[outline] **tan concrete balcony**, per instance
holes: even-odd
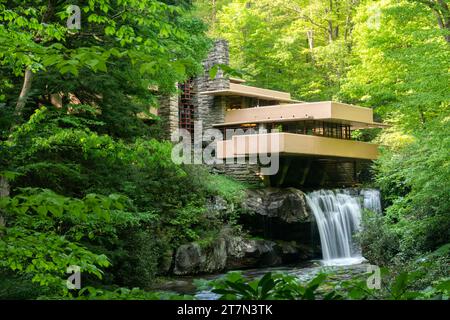
[[[235,135],[231,139],[217,142],[217,155],[218,159],[234,158],[262,154],[294,155],[298,156],[339,158],[356,159],[373,160],[378,157],[378,145],[364,142],[315,136],[299,134],[285,133],[269,133],[265,134],[241,135]]]
[[[225,115],[225,122],[213,125],[216,127],[233,127],[246,124],[271,123],[280,123],[300,121],[316,120],[347,125],[351,125],[351,129],[372,128],[382,128],[387,126],[373,121],[373,109],[335,102],[327,101],[325,102],[300,103],[270,106],[231,110],[227,111]]]

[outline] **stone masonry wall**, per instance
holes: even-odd
[[[227,41],[223,40],[217,40],[207,58],[203,61],[204,73],[194,79],[194,92],[193,101],[195,106],[194,115],[196,121],[202,120],[204,130],[212,128],[212,124],[223,122],[225,113],[226,102],[225,97],[216,97],[208,95],[201,95],[200,92],[228,89],[230,85],[229,79],[225,78],[223,72],[219,69],[214,79],[210,79],[209,72],[212,67],[217,64],[229,64],[229,51]],[[169,96],[165,95],[160,98],[160,102],[159,115],[164,123],[164,129],[168,131],[167,137],[170,138],[170,134],[178,128],[179,121],[178,110],[178,95]]]
[[[259,177],[260,167],[258,164],[251,164],[247,163],[239,164],[240,163],[229,164],[223,163],[225,164],[217,164],[212,167],[212,172],[215,173],[224,174],[238,181],[245,183],[249,185],[263,185],[263,180]]]
[[[195,106],[194,115],[196,121],[202,120],[202,131],[213,128],[213,124],[224,122],[227,102],[227,97],[206,95],[200,94],[201,92],[227,89],[231,86],[228,78],[224,77],[223,71],[219,69],[214,79],[210,78],[209,72],[212,67],[217,64],[229,64],[229,49],[227,40],[216,40],[213,47],[208,56],[203,62],[204,73],[193,79],[193,101]],[[258,175],[260,166],[251,164],[222,164],[211,167],[212,172],[221,174],[225,174],[237,180],[251,184],[260,184],[261,180]],[[163,122],[165,131],[167,132],[166,138],[170,139],[171,133],[175,131],[179,124],[178,107],[178,95],[161,97],[160,104],[159,114]]]
[[[212,67],[217,64],[229,64],[229,52],[227,40],[217,40],[207,59],[203,61],[204,72],[202,76],[199,76],[194,79],[194,89],[195,93],[194,102],[196,106],[195,112],[197,120],[202,120],[204,130],[212,128],[212,124],[223,122],[225,113],[225,97],[216,97],[208,95],[202,95],[201,92],[228,89],[230,86],[230,80],[224,77],[222,70],[219,69],[214,79],[210,78],[209,72]]]
[[[165,138],[169,140],[172,133],[178,128],[179,122],[179,113],[178,109],[179,99],[178,95],[165,95],[160,97],[159,102],[160,105],[158,110],[158,114],[162,120],[162,123],[165,134]]]

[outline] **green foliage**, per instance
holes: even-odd
[[[362,231],[357,236],[357,240],[361,248],[365,258],[377,265],[384,266],[390,263],[399,252],[399,246],[400,238],[398,234],[390,228],[384,217],[376,213],[364,210],[362,222]]]
[[[449,94],[448,85],[449,81],[448,64],[450,51],[434,14],[427,7],[412,1],[397,1],[385,0],[376,2],[363,2],[355,18],[355,29],[353,33],[355,44],[353,48],[355,59],[343,83],[340,97],[348,101],[374,107],[381,116],[393,118],[406,131],[414,130],[428,120],[445,113],[445,108],[448,108]]]
[[[78,106],[68,115],[66,109],[60,110],[42,108],[36,111],[29,121],[15,128],[8,141],[1,144],[7,154],[14,154],[9,160],[8,165],[15,173],[2,172],[9,180],[16,198],[27,197],[26,202],[8,203],[8,210],[12,212],[24,212],[29,208],[36,208],[36,213],[44,220],[28,219],[38,224],[39,232],[52,234],[56,228],[64,237],[79,241],[91,252],[109,257],[112,265],[106,272],[103,283],[147,287],[158,272],[165,253],[183,243],[209,237],[220,229],[225,222],[236,221],[237,217],[219,215],[206,209],[206,198],[220,196],[236,205],[242,199],[243,186],[220,176],[212,176],[204,169],[176,165],[171,160],[171,143],[137,138],[133,144],[94,132],[89,128],[99,122],[87,106]],[[37,188],[50,188],[62,194],[57,194],[47,189],[39,191],[21,186],[31,186]],[[16,223],[18,227],[35,228],[18,219]],[[88,283],[97,284],[98,280],[88,276]],[[96,214],[87,218],[90,209]],[[12,261],[5,263],[15,269]],[[14,232],[9,226],[6,232]],[[93,263],[92,257],[86,264]],[[71,208],[70,214],[65,213]]]
[[[205,36],[205,26],[198,20],[188,17],[189,5],[168,5],[165,1],[147,0],[106,1],[102,0],[78,1],[77,5],[81,8],[81,30],[68,29],[66,23],[69,16],[67,9],[69,4],[65,2],[49,2],[37,0],[28,2],[12,1],[0,4],[0,63],[4,66],[0,72],[0,102],[4,108],[1,112],[7,116],[11,115],[13,110],[19,114],[24,113],[25,119],[41,104],[67,105],[74,102],[94,106],[104,124],[102,132],[125,138],[146,134],[146,127],[136,114],[148,112],[151,105],[157,106],[156,94],[148,90],[149,86],[158,87],[159,93],[174,92],[174,83],[199,72],[201,68],[200,61],[206,55],[209,41]],[[22,77],[26,71],[31,71],[30,85],[21,98],[26,106],[20,107],[16,103],[24,81]],[[3,127],[7,130],[12,126],[10,121]],[[61,101],[55,103],[55,97]]]
[[[424,128],[415,132],[412,142],[408,143],[397,149],[386,149],[376,164],[376,181],[382,192],[386,194],[389,206],[386,211],[386,218],[393,230],[401,236],[399,248],[406,256],[413,256],[418,253],[430,251],[450,241],[450,220],[447,215],[450,210],[450,204],[447,200],[450,193],[450,159],[447,154],[450,146],[449,116],[428,122]]]
[[[334,288],[338,293],[350,299],[373,299],[396,300],[419,300],[423,299],[446,300],[450,300],[450,290],[448,272],[449,253],[447,245],[426,256],[407,264],[395,265],[388,269],[382,267],[381,274],[382,278],[380,289],[369,289],[367,285],[367,278],[363,275],[340,283]]]
[[[169,245],[155,235],[155,228],[142,223],[141,225],[125,229],[121,229],[118,235],[118,239],[113,245],[107,246],[108,250],[104,252],[112,260],[112,265],[107,271],[106,277],[110,277],[106,283],[126,287],[138,287],[144,289],[151,285],[159,271],[159,265],[162,253]],[[99,251],[105,249],[95,245],[93,248]]]
[[[232,300],[295,300],[299,299],[304,300],[313,300],[317,298],[317,290],[324,282],[326,278],[326,274],[320,274],[303,286],[295,276],[288,275],[283,273],[273,274],[269,272],[265,274],[262,278],[251,281],[247,281],[240,272],[230,272],[223,278],[210,282],[213,288],[212,292],[216,293],[220,295],[219,299]],[[329,291],[322,299],[337,299],[340,297],[333,291]]]
[[[206,172],[196,176],[196,170],[174,164],[171,159],[172,144],[153,139],[158,133],[159,119],[143,120],[151,107],[157,107],[159,95],[175,92],[174,84],[201,72],[201,61],[205,56],[211,40],[205,38],[205,25],[188,14],[191,4],[183,1],[78,1],[82,18],[80,30],[69,30],[65,24],[69,15],[66,2],[33,1],[26,3],[14,1],[0,3],[0,145],[0,173],[9,180],[12,197],[1,199],[1,216],[6,219],[6,225],[2,226],[0,239],[1,267],[11,271],[20,283],[36,282],[41,285],[39,294],[33,291],[35,287],[17,292],[18,297],[28,291],[31,299],[41,295],[56,297],[70,297],[63,281],[68,263],[81,266],[84,284],[90,286],[90,290],[80,293],[80,297],[103,298],[151,298],[150,294],[135,290],[119,289],[113,292],[108,289],[96,293],[94,287],[140,286],[145,287],[151,283],[168,253],[181,243],[208,237],[231,219],[206,211],[206,200],[216,195],[237,202],[242,188],[223,178],[210,177]],[[213,186],[218,182],[226,184],[224,188]],[[150,129],[148,122],[157,122]]]
[[[259,279],[249,280],[245,278],[238,272],[230,272],[222,278],[205,283],[201,282],[196,283],[204,288],[213,287],[212,292],[219,294],[219,299],[234,300],[338,300],[346,299],[351,300],[371,300],[375,299],[392,300],[416,300],[427,299],[446,300],[450,299],[450,289],[448,275],[434,280],[426,288],[417,288],[417,282],[424,278],[424,269],[412,271],[403,271],[396,273],[386,269],[382,269],[381,276],[381,288],[369,288],[367,284],[368,274],[364,273],[353,277],[351,279],[338,281],[333,280],[333,273],[320,273],[307,283],[302,283],[294,276],[282,273],[273,274],[269,272]],[[421,262],[421,268],[428,268],[429,264]]]
[[[130,289],[126,288],[109,289],[105,288],[97,288],[90,286],[86,286],[74,294],[72,293],[67,296],[63,297],[56,295],[44,295],[39,297],[39,299],[52,300],[127,300],[193,300],[194,298],[188,295],[181,295],[165,292],[151,292],[142,290],[138,288],[134,288]]]
[[[101,279],[103,273],[100,268],[109,266],[110,262],[105,255],[94,254],[78,242],[84,238],[93,237],[95,233],[102,233],[112,221],[111,212],[119,213],[124,209],[123,198],[113,195],[107,197],[91,194],[82,199],[72,199],[58,195],[49,190],[23,189],[21,194],[11,197],[4,197],[0,199],[0,211],[7,224],[1,227],[0,250],[0,267],[9,268],[19,275],[30,275],[32,281],[38,283],[42,286],[53,288],[61,293],[68,294],[64,279],[67,278],[66,271],[67,267],[73,265],[79,266],[84,274],[92,274]]]
[[[184,295],[179,295],[171,293],[157,292],[150,292],[142,290],[138,288],[129,289],[125,288],[119,288],[115,290],[109,290],[99,289],[91,287],[86,287],[81,290],[75,298],[78,300],[191,300],[194,298],[192,296]]]
[[[234,204],[238,204],[244,199],[245,195],[245,189],[249,187],[241,182],[234,180],[222,175],[213,175],[209,173],[206,167],[196,166],[187,166],[184,168],[198,186],[203,186],[208,194],[216,195],[221,197],[228,202]]]
[[[49,295],[54,294],[51,287],[43,287],[36,283],[31,281],[32,276],[28,275],[19,275],[13,271],[9,269],[5,268],[0,268],[0,300],[17,300],[36,299],[43,295]]]

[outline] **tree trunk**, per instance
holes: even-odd
[[[0,197],[4,197],[9,196],[10,192],[10,189],[8,181],[5,177],[1,176],[0,177]]]
[[[6,178],[2,176],[0,176],[0,198],[3,197],[9,196],[10,190],[9,184]],[[0,214],[0,226],[4,227],[6,223],[5,220],[1,214],[1,211]],[[0,235],[1,237],[1,233]]]
[[[450,43],[450,10],[447,3],[442,0],[438,0],[438,2],[441,8],[442,18],[441,17],[442,23],[442,27],[440,24],[440,28],[446,31],[448,33],[444,36],[447,43]]]
[[[311,62],[314,64],[314,37],[313,30],[308,30],[307,32],[308,44],[310,51]]]
[[[329,11],[330,17],[328,20],[328,27],[329,43],[332,43],[334,39],[334,31],[332,18],[333,10],[333,1],[331,0],[329,2]]]
[[[333,41],[333,25],[331,20],[328,20],[328,31],[329,43],[331,44]]]
[[[15,109],[15,113],[18,117],[22,116],[23,110],[25,106],[27,97],[31,89],[32,82],[34,75],[29,66],[25,70],[23,85]],[[46,10],[42,17],[41,23],[44,24],[48,22],[53,17],[54,13],[54,0],[48,0]],[[38,43],[42,40],[39,35],[35,35],[34,42]]]
[[[212,4],[211,21],[211,28],[214,32],[215,30],[216,14],[216,1],[214,0],[212,0]]]
[[[15,112],[16,116],[21,116],[26,103],[26,100],[31,88],[32,81],[33,77],[33,73],[29,67],[27,67],[25,71],[23,84],[22,89],[20,93],[19,98],[16,105]]]
[[[447,43],[450,44],[450,11],[449,7],[445,1],[441,0],[434,1],[422,0],[415,0],[415,2],[418,2],[430,8],[432,12],[436,17],[438,25],[440,29],[446,32],[444,36]]]

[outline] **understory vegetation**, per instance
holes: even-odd
[[[218,196],[230,203],[238,205],[247,186],[225,177],[212,174],[203,166],[179,165],[171,161],[172,144],[164,139],[165,123],[148,111],[151,106],[158,106],[158,97],[177,92],[174,85],[202,72],[201,60],[205,58],[214,38],[224,38],[229,41],[231,66],[255,85],[290,92],[301,101],[334,100],[373,108],[377,119],[391,125],[385,130],[360,130],[354,133],[359,140],[381,143],[380,157],[372,166],[372,186],[381,189],[384,211],[382,215],[365,212],[362,231],[357,237],[366,258],[383,269],[382,290],[368,290],[365,276],[345,281],[333,281],[333,275],[319,275],[308,283],[300,283],[293,276],[269,273],[261,279],[249,280],[234,272],[209,284],[222,299],[448,299],[450,288],[450,77],[449,72],[450,18],[449,1],[395,0],[368,1],[242,0],[199,1],[167,0],[76,1],[82,10],[82,30],[67,29],[67,1],[0,1],[0,299],[190,299],[194,297],[148,291],[157,276],[169,273],[175,249],[184,242],[213,240],[224,226],[239,231],[238,212],[221,215],[209,214],[208,201]],[[83,271],[83,289],[69,290],[66,283],[68,266],[80,266]]]
[[[157,104],[158,96],[175,92],[174,83],[200,71],[200,63],[210,47],[210,40],[204,35],[205,27],[199,20],[187,17],[188,4],[154,1],[81,1],[83,32],[66,29],[66,5],[60,2],[34,1],[30,7],[19,1],[0,2],[1,67],[0,72],[0,171],[2,190],[10,189],[10,196],[0,198],[0,294],[2,298],[135,297],[143,294],[146,298],[157,297],[144,291],[125,289],[137,287],[145,289],[153,283],[156,276],[169,272],[174,249],[186,242],[212,237],[221,227],[235,224],[236,216],[208,214],[207,202],[212,197],[220,197],[231,203],[238,202],[244,186],[228,179],[213,175],[200,166],[177,165],[171,160],[172,144],[162,138],[162,121],[148,113],[150,106]],[[80,266],[84,290],[72,292],[66,288],[67,266]],[[158,86],[158,92],[147,90],[151,86]]]

